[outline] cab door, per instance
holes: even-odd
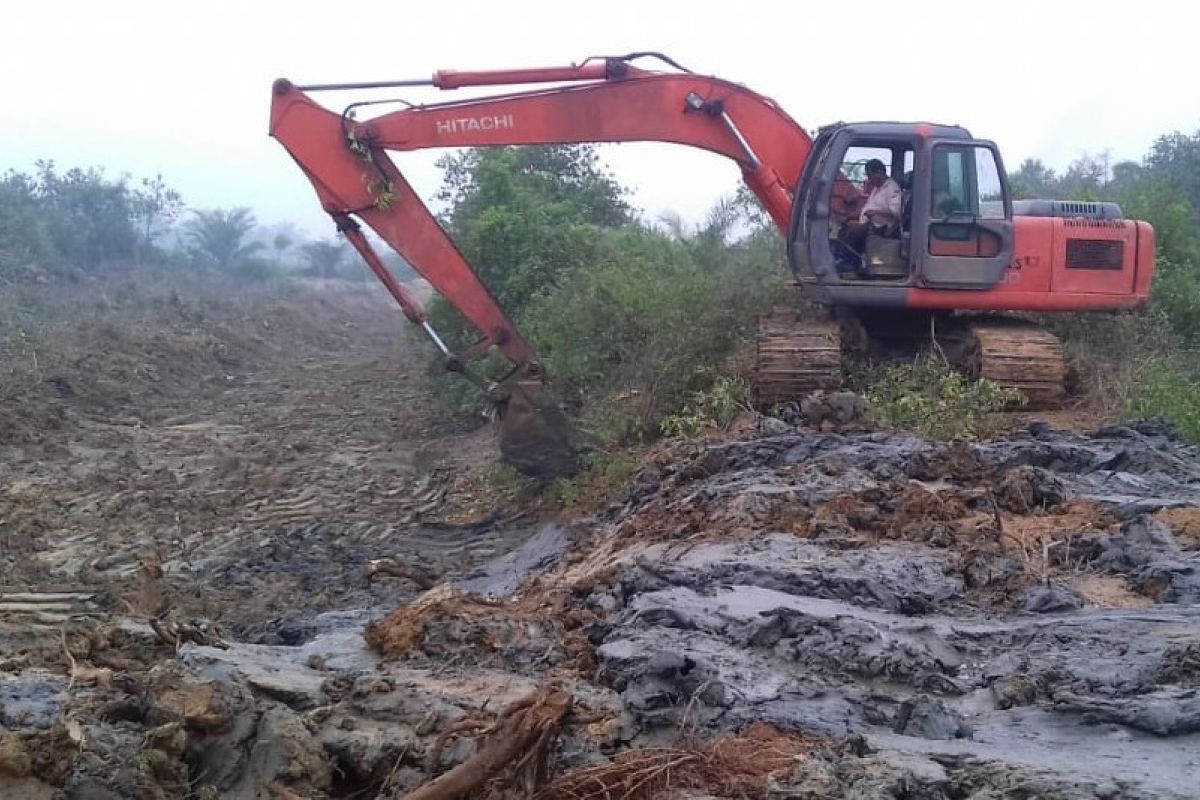
[[[917,281],[925,287],[951,289],[989,289],[998,284],[1012,260],[1014,245],[1011,200],[1007,180],[998,150],[994,144],[986,141],[954,139],[932,139],[927,142],[924,152],[928,169],[918,169],[914,190],[912,238],[913,250],[920,252]]]
[[[836,279],[832,252],[829,245],[831,206],[854,190],[841,171],[842,159],[855,137],[851,128],[838,125],[821,131],[815,141],[803,169],[793,196],[793,208],[787,247],[790,265],[798,278],[810,273],[825,281]]]
[[[829,229],[829,184],[820,180],[827,163],[839,164],[841,156],[830,157],[835,139],[841,128],[836,126],[821,131],[812,146],[792,196],[792,218],[787,240],[787,259],[796,278],[823,274],[834,266],[827,242],[823,250],[814,246],[814,231],[821,231],[818,237],[826,236]],[[848,142],[840,147],[844,153]]]

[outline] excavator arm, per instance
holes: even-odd
[[[774,102],[740,85],[683,71],[661,72],[636,68],[629,57],[593,59],[566,67],[473,72],[440,71],[427,80],[298,86],[282,78],[274,83],[269,130],[308,176],[324,208],[414,324],[422,325],[447,359],[447,365],[482,384],[467,364],[494,346],[514,367],[498,385],[484,387],[501,413],[501,451],[505,459],[529,474],[548,476],[572,471],[574,447],[568,422],[543,387],[544,373],[533,350],[386,152],[448,147],[647,141],[682,144],[714,152],[736,162],[747,185],[777,225],[786,232],[791,213],[791,194],[812,144],[809,135]],[[352,116],[362,102],[337,113],[317,104],[308,94],[314,91],[426,86],[449,90],[472,86],[535,86],[496,96],[406,107],[362,122]],[[479,330],[481,339],[462,353],[452,353],[428,323],[419,304],[392,275],[361,230],[363,222],[400,255]]]

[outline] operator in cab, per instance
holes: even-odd
[[[901,218],[902,191],[898,183],[888,175],[885,165],[878,159],[871,159],[865,164],[866,178],[863,188],[867,194],[857,200],[863,205],[857,220],[847,220],[839,229],[837,239],[853,252],[848,254],[844,248],[839,248],[841,255],[838,260],[839,271],[861,270],[862,256],[868,234],[891,235],[898,230]]]

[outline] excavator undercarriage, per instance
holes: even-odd
[[[1061,407],[1065,399],[1066,368],[1060,339],[1034,323],[997,314],[955,314],[891,310],[826,307],[806,298],[798,285],[785,300],[760,318],[756,340],[753,385],[756,398],[764,409],[780,403],[796,402],[813,392],[844,389],[851,373],[871,364],[910,361],[923,352],[938,355],[969,379],[988,379],[1003,388],[1020,390],[1025,410],[1051,410]]]

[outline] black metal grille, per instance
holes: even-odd
[[[1119,240],[1099,240],[1068,238],[1066,242],[1066,267],[1074,269],[1113,270],[1121,270],[1123,266],[1124,242]]]

